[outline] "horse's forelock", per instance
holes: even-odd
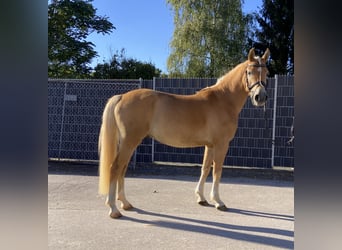
[[[261,62],[261,57],[259,56],[255,56],[254,59],[257,60],[258,60],[259,64],[263,64]]]

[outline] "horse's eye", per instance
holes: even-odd
[[[252,72],[250,71],[247,72],[248,75],[252,75]]]

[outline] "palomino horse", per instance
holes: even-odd
[[[254,106],[265,106],[267,95],[265,88],[266,76],[268,72],[266,62],[269,56],[269,49],[267,49],[262,57],[255,56],[254,47],[249,52],[247,60],[237,66],[218,80],[216,84],[201,90],[194,95],[177,95],[159,92],[148,89],[137,89],[121,95],[115,95],[109,99],[104,109],[99,139],[99,152],[100,156],[99,173],[99,194],[108,194],[106,203],[110,208],[109,217],[117,218],[122,216],[116,206],[116,198],[121,201],[121,207],[125,210],[133,208],[126,198],[124,190],[124,178],[129,161],[135,149],[145,137],[149,136],[165,144],[176,147],[192,147],[205,146],[205,150],[200,179],[195,191],[198,198],[197,202],[201,205],[208,205],[203,193],[206,179],[213,164],[213,183],[210,196],[217,209],[222,210],[228,209],[219,197],[219,184],[222,171],[222,167],[230,142],[233,138],[237,129],[239,114],[249,95]]]

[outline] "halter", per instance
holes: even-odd
[[[249,85],[248,78],[248,73],[246,69],[246,81],[247,87],[249,90],[250,91],[257,85],[263,86],[264,88],[266,87],[266,83],[262,81],[261,80],[261,69],[260,72],[260,80],[256,82],[251,85]],[[257,67],[259,68],[266,67],[266,64],[248,64],[248,66]]]
[[[246,83],[247,87],[249,90],[250,91],[257,85],[264,86],[262,87],[266,88],[266,83],[262,81],[261,80],[261,70],[259,71],[260,73],[259,77],[259,81],[256,82],[250,86],[249,87],[248,77],[248,73],[246,68]],[[268,133],[268,120],[266,110],[266,105],[264,105],[264,110],[265,128],[265,132]],[[266,67],[266,64],[261,64],[259,60],[259,64],[248,64],[247,68],[249,66],[261,68]],[[272,143],[274,143],[273,140]]]

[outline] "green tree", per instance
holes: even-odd
[[[248,31],[247,26],[248,20],[242,13],[242,1],[238,0],[199,0],[195,1],[185,0],[167,0],[174,12],[174,20],[175,28],[172,40],[170,44],[171,48],[171,53],[168,59],[167,66],[171,76],[178,76],[180,75],[202,77],[218,77],[231,68],[244,58],[247,42],[246,35]]]
[[[294,0],[263,0],[263,4],[259,12],[254,14],[259,27],[255,33],[255,38],[252,38],[255,48],[264,51],[269,46],[271,53],[270,64],[269,66],[270,76],[277,74],[294,74]]]
[[[125,51],[123,48],[120,52],[116,52],[112,57],[109,62],[105,62],[101,64],[96,65],[94,69],[93,75],[92,77],[96,79],[140,79],[138,78],[147,79],[151,79],[154,77],[159,77],[161,73],[161,70],[157,68],[151,63],[142,62],[132,58],[127,58],[125,55]]]
[[[89,65],[91,61],[98,53],[94,50],[95,44],[86,40],[89,34],[93,32],[104,34],[108,34],[115,28],[111,22],[109,22],[107,17],[103,17],[96,15],[96,9],[91,5],[92,0],[83,1],[77,0],[52,0],[48,6],[48,76],[56,78],[84,78],[88,77],[91,69]]]

